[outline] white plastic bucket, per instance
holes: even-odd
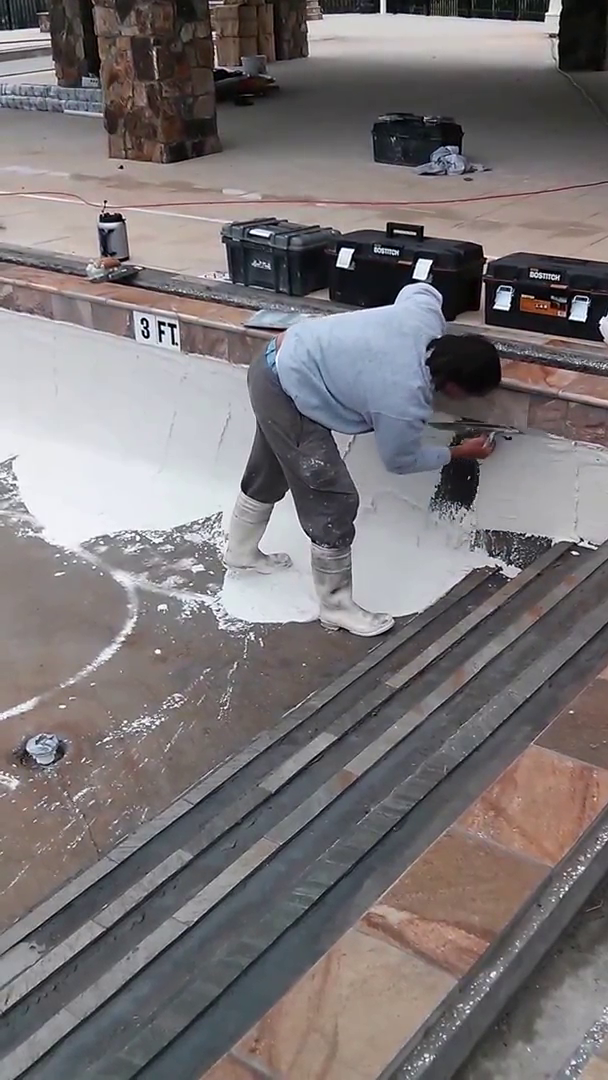
[[[265,75],[267,70],[267,59],[265,55],[260,54],[241,58],[241,64],[244,74],[250,76]]]

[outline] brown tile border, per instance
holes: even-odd
[[[183,352],[247,366],[270,335],[266,332],[245,327],[252,313],[247,309],[124,285],[91,282],[81,277],[0,262],[0,308],[34,315],[124,337],[134,338],[132,311],[153,311],[179,318]],[[503,364],[503,388],[484,402],[470,402],[462,411],[471,418],[525,430],[531,428],[573,440],[608,446],[608,376],[577,373],[532,362],[505,360]]]
[[[561,436],[566,428],[568,404],[564,399],[534,395],[529,395],[528,427],[544,431],[550,434]]]
[[[595,681],[586,687],[568,707],[562,711],[537,740],[537,744],[555,752],[600,769],[608,769],[608,682],[604,672]]]
[[[460,820],[460,825],[471,832],[520,854],[537,859],[548,865],[556,865],[574,845],[579,837],[608,803],[608,771],[548,750],[543,738],[521,755],[476,801]]]
[[[592,1057],[580,1075],[580,1080],[608,1080],[608,1064],[599,1057]]]
[[[267,1080],[259,1072],[255,1066],[236,1058],[233,1054],[229,1054],[226,1058],[222,1059],[211,1071],[206,1074],[206,1080]]]
[[[364,1080],[376,1077],[399,1049],[405,1036],[412,1035],[456,984],[451,976],[420,957],[371,936],[357,927],[342,937],[329,951],[241,1041],[232,1053],[238,1060],[257,1065],[260,1074],[283,1080],[302,1080],[320,1076],[325,1080]]]
[[[438,839],[361,919],[361,929],[406,951],[414,952],[457,978],[465,974],[485,951],[546,874],[547,866],[535,860],[519,858],[519,853],[453,826]]]
[[[571,852],[608,804],[608,742],[598,739],[604,698],[608,698],[608,678],[605,671],[575,699],[492,785],[405,872],[356,923],[203,1078],[207,1080],[252,1080],[271,1075],[276,1080],[305,1080],[321,1074],[329,1080],[373,1080],[391,1063],[397,1050],[419,1033],[451,991],[469,978],[472,970],[539,888],[547,884],[555,867]],[[605,1063],[598,1055],[587,1067],[589,1076],[600,1080]]]
[[[598,1048],[596,1052],[596,1056],[600,1058],[603,1062],[608,1063],[608,1039],[605,1039]]]

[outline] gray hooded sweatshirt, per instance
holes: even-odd
[[[379,453],[387,471],[400,474],[439,470],[450,461],[450,451],[446,448],[422,444],[425,426],[432,414],[433,386],[426,360],[430,343],[445,334],[441,295],[430,284],[410,284],[402,289],[393,305],[318,318],[303,319],[288,329],[278,352],[276,367],[281,386],[303,415],[333,431],[348,434],[374,432]]]

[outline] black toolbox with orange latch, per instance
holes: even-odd
[[[481,245],[469,241],[426,236],[423,226],[389,222],[384,230],[361,230],[343,234],[335,239],[329,249],[330,263],[330,298],[335,302],[362,308],[392,304],[400,290],[406,285],[415,282],[429,282],[442,294],[445,318],[452,321],[462,312],[479,310],[485,254]]]
[[[578,259],[518,252],[489,262],[485,273],[485,320],[488,325],[537,332],[545,335],[577,338],[592,341],[602,341],[598,323],[608,312],[608,263]]]

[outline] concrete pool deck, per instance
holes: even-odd
[[[366,226],[382,229],[392,217],[424,224],[430,234],[482,242],[489,258],[522,249],[599,259],[608,257],[605,187],[577,189],[513,199],[510,194],[604,180],[608,170],[608,151],[602,112],[608,101],[608,75],[581,76],[581,86],[598,104],[589,101],[556,70],[543,24],[396,16],[334,16],[310,25],[311,59],[275,65],[282,93],[245,111],[223,104],[218,117],[225,152],[207,159],[163,167],[108,160],[101,123],[93,119],[3,110],[0,115],[4,135],[0,147],[0,219],[3,241],[87,256],[96,255],[95,210],[105,200],[133,208],[127,215],[134,261],[198,275],[226,268],[219,233],[223,221],[267,214],[349,230]],[[375,117],[391,109],[454,113],[465,129],[465,151],[493,169],[470,179],[416,177],[408,171],[372,163],[369,136]],[[63,194],[87,200],[92,206],[62,202]],[[373,201],[379,206],[347,206],[349,200]],[[337,200],[338,205],[318,207],[317,200]],[[312,205],[291,204],[290,199],[304,199]]]

